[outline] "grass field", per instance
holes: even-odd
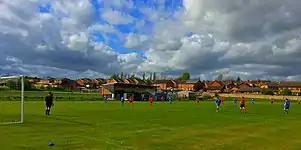
[[[255,105],[247,104],[248,110],[248,114],[239,113],[238,107],[234,106],[232,102],[226,102],[221,108],[221,112],[215,113],[215,102],[202,102],[198,105],[193,102],[176,102],[172,104],[157,102],[152,108],[145,102],[135,102],[133,109],[127,104],[122,108],[118,102],[110,102],[106,104],[101,101],[95,102],[56,102],[53,111],[52,116],[44,116],[44,106],[43,102],[32,102],[28,101],[25,105],[25,123],[12,125],[0,125],[0,141],[1,149],[6,150],[48,150],[47,143],[52,140],[56,143],[51,149],[58,150],[64,149],[81,150],[87,149],[100,150],[139,150],[184,150],[217,149],[233,150],[240,149],[249,149],[292,150],[301,148],[301,134],[300,125],[301,105],[292,102],[290,113],[287,115],[283,113],[282,101],[278,101],[272,105],[265,101],[257,101]],[[19,110],[19,103],[10,101],[0,102],[0,111],[2,119],[18,118]]]

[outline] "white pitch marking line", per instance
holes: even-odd
[[[140,150],[140,149],[135,147],[123,145],[117,144],[113,142],[111,141],[113,140],[109,140],[105,141],[107,144],[109,144],[117,146],[121,146],[125,148],[136,150]],[[104,141],[102,140],[98,138],[86,136],[79,136],[77,137],[82,137],[88,139],[100,141]],[[122,144],[123,142],[122,141],[118,142]]]

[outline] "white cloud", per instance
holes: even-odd
[[[301,49],[300,41],[301,27],[301,20],[299,16],[301,8],[301,2],[297,0],[260,0],[245,1],[237,0],[183,0],[183,8],[178,8],[172,11],[163,8],[164,1],[156,1],[157,7],[134,3],[130,1],[113,0],[109,1],[99,0],[103,8],[97,10],[88,0],[79,0],[29,1],[21,5],[21,0],[8,1],[4,0],[0,4],[1,13],[0,14],[0,65],[3,72],[9,70],[42,75],[53,72],[64,75],[59,69],[74,72],[72,75],[83,73],[88,70],[87,75],[107,74],[123,71],[128,72],[157,72],[176,76],[183,71],[189,71],[194,76],[200,76],[206,78],[214,78],[218,72],[227,72],[227,77],[240,76],[247,78],[264,78],[289,80],[298,79],[301,73],[300,63]],[[40,13],[36,11],[38,6],[48,2],[52,5],[50,13]],[[126,48],[140,49],[144,53],[143,57],[134,52],[130,51],[123,54],[117,53],[118,49],[124,50]],[[142,18],[129,14],[134,10],[140,11]],[[7,60],[7,56],[20,61]],[[40,71],[32,71],[37,65]],[[52,71],[42,70],[43,66]],[[118,29],[117,25],[122,25],[122,29]],[[117,50],[110,48],[117,46]],[[100,39],[99,33],[104,40]],[[100,16],[102,20],[97,20]],[[13,69],[13,64],[17,69]]]
[[[128,24],[133,22],[134,18],[127,14],[124,14],[116,10],[112,10],[111,9],[104,11],[102,14],[102,18],[109,22],[109,23],[114,25],[117,24]]]

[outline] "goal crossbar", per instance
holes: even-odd
[[[0,76],[0,80],[3,79],[7,80],[8,79],[20,79],[21,83],[21,112],[20,121],[10,122],[5,122],[1,123],[0,121],[0,125],[16,124],[19,124],[24,122],[24,76],[22,75],[18,75],[20,76]]]

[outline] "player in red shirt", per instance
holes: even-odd
[[[154,99],[151,95],[149,98],[149,103],[151,107],[154,101]]]
[[[242,99],[240,101],[240,112],[244,111],[245,114],[247,110],[246,111],[245,102],[245,100],[243,96]]]
[[[224,103],[224,98],[221,98],[221,101],[223,105]]]
[[[195,99],[196,103],[199,103],[199,100],[196,96],[196,101]]]
[[[133,97],[131,95],[128,100],[129,100],[129,103],[132,107],[133,105]]]

